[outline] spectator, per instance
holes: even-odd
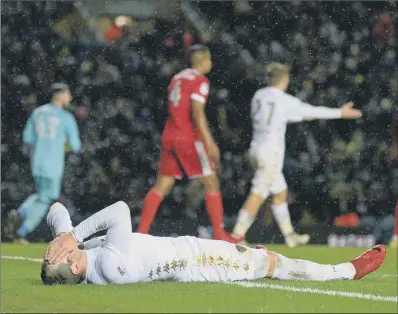
[[[258,87],[264,85],[262,70],[269,61],[287,62],[292,65],[293,80],[290,92],[311,103],[332,107],[351,99],[365,114],[361,122],[315,121],[299,126],[289,126],[285,174],[292,189],[292,202],[310,211],[319,220],[329,224],[339,214],[356,209],[360,215],[383,215],[388,208],[394,208],[397,165],[387,153],[391,144],[389,130],[393,113],[398,108],[397,97],[396,10],[393,3],[356,2],[332,3],[300,2],[241,2],[202,2],[194,4],[217,29],[209,43],[214,56],[214,72],[210,75],[211,91],[209,106],[209,120],[216,132],[224,156],[222,182],[226,215],[234,215],[245,197],[251,176],[244,155],[251,137],[249,102]],[[138,217],[144,194],[155,178],[160,134],[164,124],[166,112],[166,88],[171,76],[184,67],[184,47],[200,42],[202,36],[180,19],[171,22],[155,18],[144,23],[132,23],[118,40],[111,44],[103,43],[90,44],[82,40],[78,33],[73,35],[74,42],[62,38],[52,27],[71,13],[73,5],[63,2],[49,8],[43,2],[33,3],[21,4],[20,11],[2,14],[2,42],[2,204],[8,210],[17,205],[25,195],[32,192],[32,182],[28,178],[28,160],[21,150],[21,131],[31,111],[40,103],[44,103],[48,82],[61,79],[71,85],[77,106],[76,115],[81,117],[80,130],[84,136],[85,156],[68,156],[64,192],[83,211],[91,211],[110,203],[117,198],[124,198]],[[166,216],[180,199],[176,191],[158,214]],[[312,190],[320,191],[321,198],[314,196]]]

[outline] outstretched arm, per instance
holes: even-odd
[[[291,122],[295,122],[294,119],[298,119],[295,121],[299,121],[300,116],[302,120],[323,119],[356,119],[362,117],[362,111],[353,108],[354,104],[351,102],[345,104],[340,108],[331,108],[320,106],[313,106],[309,104],[303,103],[298,107],[298,111],[295,117],[293,117]]]
[[[56,263],[63,259],[67,254],[78,247],[78,242],[82,242],[86,238],[102,230],[107,230],[106,237],[106,244],[110,245],[115,249],[122,253],[127,253],[130,247],[128,238],[132,232],[130,210],[126,203],[120,201],[100,211],[82,222],[70,232],[61,236],[50,243],[49,248],[46,253],[46,259],[51,263]]]
[[[337,119],[341,118],[341,112],[340,108],[330,108],[322,106],[314,106],[303,102],[299,108],[299,115],[303,120],[312,119]]]

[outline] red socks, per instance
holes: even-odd
[[[148,234],[152,223],[160,205],[163,200],[164,197],[159,194],[156,190],[152,188],[146,195],[144,201],[144,207],[142,212],[140,221],[139,226],[137,230],[138,233],[141,233]]]
[[[221,194],[220,192],[212,192],[210,193],[206,193],[205,198],[205,202],[209,218],[212,225],[214,234],[217,234],[224,233],[223,214],[223,206]]]
[[[227,241],[232,243],[236,243],[242,240],[240,239],[236,239],[227,234],[224,229],[223,218],[223,206],[221,194],[220,192],[215,192],[211,193],[206,193],[205,200],[207,210],[209,218],[213,228],[214,237],[215,239]],[[159,207],[164,197],[157,192],[153,187],[145,196],[144,203],[144,207],[142,212],[139,226],[136,232],[141,233],[148,234],[152,223]]]

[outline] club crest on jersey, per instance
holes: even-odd
[[[122,269],[120,268],[122,267],[117,267],[118,272],[123,276],[124,276],[126,272]]]
[[[201,84],[200,87],[200,93],[205,96],[208,95],[209,91],[209,87],[207,83],[206,84],[205,82]]]

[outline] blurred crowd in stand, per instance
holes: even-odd
[[[398,192],[397,141],[398,109],[397,4],[393,2],[229,2],[202,2],[188,2],[212,28],[212,37],[204,36],[182,17],[169,22],[158,18],[141,21],[132,20],[121,28],[111,23],[102,41],[86,41],[71,21],[77,17],[72,1],[50,5],[46,2],[26,2],[16,8],[10,3],[3,3],[1,35],[2,111],[1,137],[2,165],[2,212],[7,211],[20,203],[33,189],[28,158],[21,141],[22,131],[28,116],[35,107],[49,101],[47,91],[51,83],[61,81],[69,83],[74,97],[72,109],[78,119],[85,149],[83,154],[67,156],[63,194],[74,203],[79,215],[84,215],[120,199],[125,200],[131,207],[136,218],[139,214],[143,198],[148,188],[155,182],[161,132],[167,115],[166,88],[172,76],[186,66],[186,52],[189,45],[201,42],[209,46],[213,55],[214,71],[210,74],[211,92],[207,109],[208,117],[222,153],[221,182],[226,216],[232,216],[237,213],[250,187],[251,170],[245,156],[251,137],[249,107],[254,91],[264,85],[264,65],[274,60],[292,65],[292,81],[289,92],[312,104],[335,107],[351,99],[365,113],[361,121],[314,121],[288,126],[285,174],[288,181],[293,220],[304,219],[304,212],[320,222],[329,223],[340,214],[356,211],[362,219],[371,216],[376,218],[392,213]],[[186,217],[194,220],[202,205],[198,185],[184,181],[171,192],[158,216],[173,218]],[[185,184],[191,184],[188,194],[183,193]]]

